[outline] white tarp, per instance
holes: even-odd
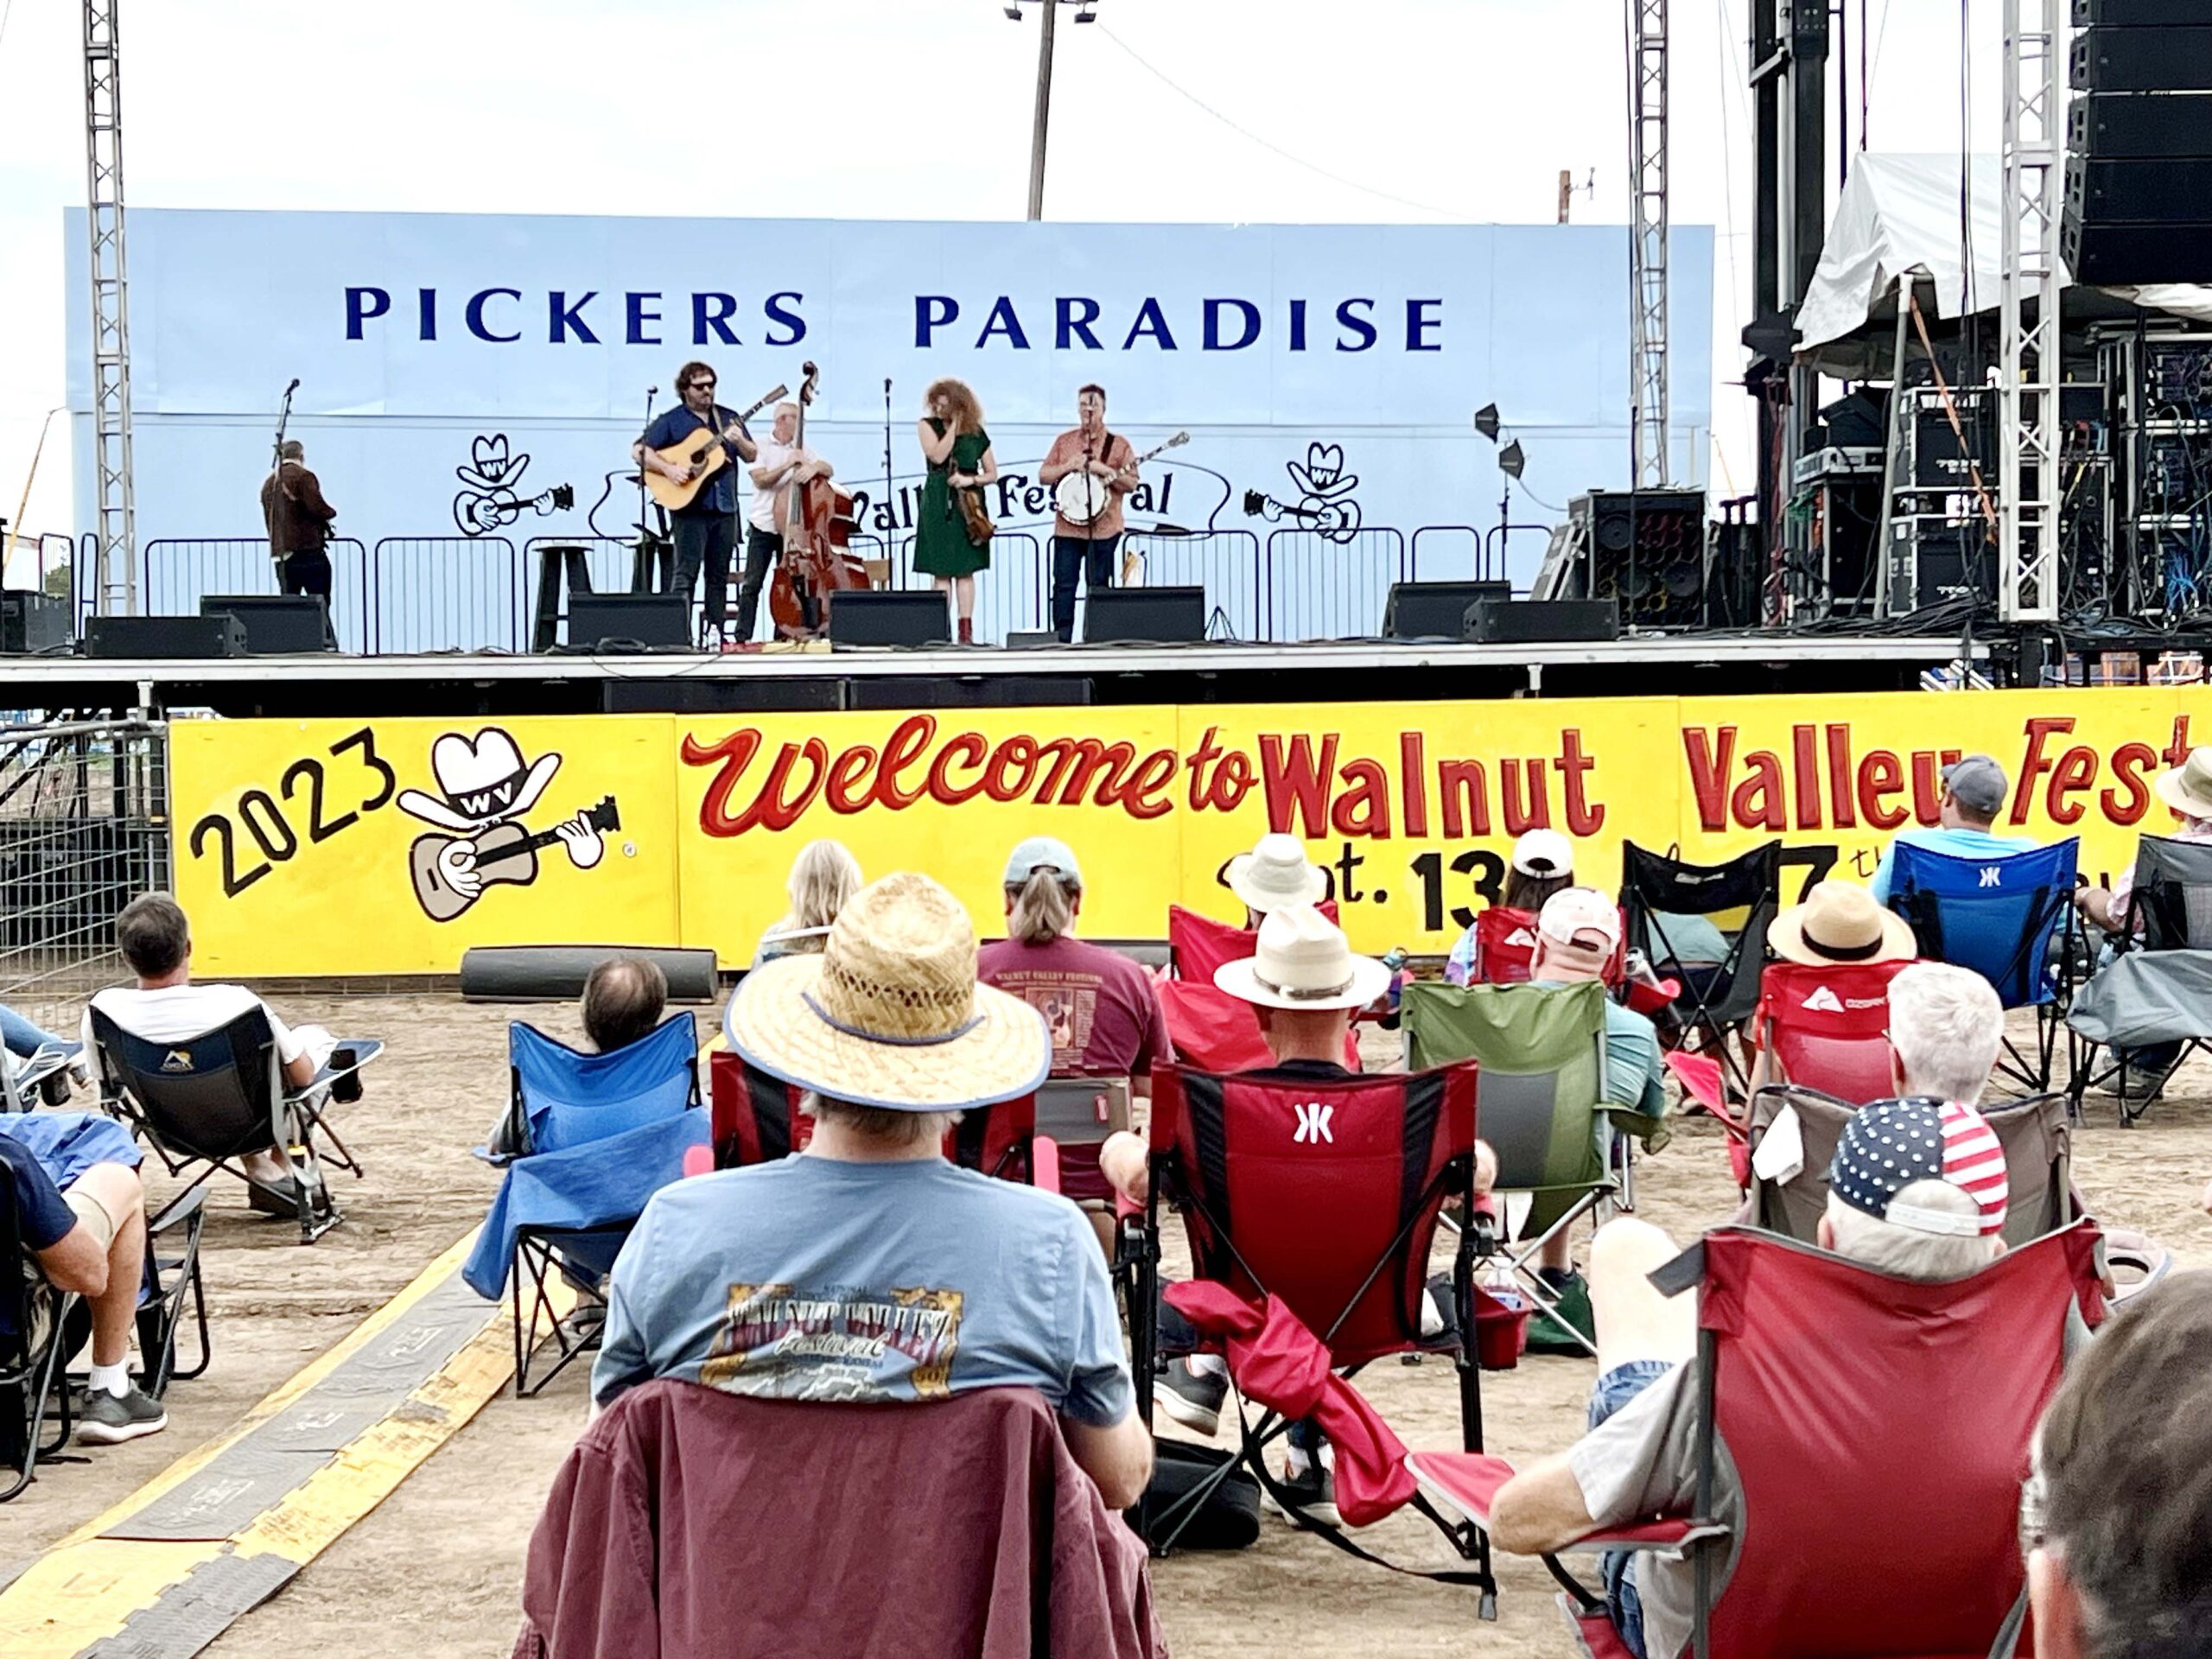
[[[1962,237],[1960,160],[1956,155],[1866,154],[1856,157],[1827,229],[1821,257],[1798,315],[1799,353],[1808,357],[1857,332],[1893,300],[1902,273],[1918,270],[1933,283],[1935,315],[1953,319],[1996,308],[2001,301],[2001,169],[1999,156],[1973,156]],[[2194,284],[2101,289],[2123,301],[2194,320],[2212,321],[2212,289]],[[1964,253],[1971,247],[1971,273]]]

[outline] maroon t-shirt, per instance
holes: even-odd
[[[1109,950],[1066,936],[1041,947],[1007,939],[987,945],[979,952],[978,976],[982,982],[1028,1002],[1043,1014],[1052,1041],[1052,1071],[1148,1077],[1154,1064],[1172,1058],[1166,1025],[1150,976],[1135,962]]]

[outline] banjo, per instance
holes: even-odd
[[[1064,475],[1054,488],[1055,508],[1060,517],[1074,525],[1088,525],[1105,512],[1111,498],[1107,482],[1085,470],[1077,470]],[[1188,431],[1179,431],[1172,437],[1130,461],[1128,470],[1132,471],[1163,452],[1189,442]]]

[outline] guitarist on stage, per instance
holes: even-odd
[[[676,559],[671,590],[689,601],[696,578],[704,570],[705,645],[719,647],[724,628],[727,593],[735,544],[737,487],[734,465],[719,468],[694,499],[671,514]],[[692,469],[671,466],[655,452],[677,444],[699,429],[708,428],[722,436],[731,461],[751,463],[758,454],[755,443],[734,412],[715,404],[716,372],[704,362],[692,361],[681,367],[676,382],[682,402],[657,419],[631,451],[641,467],[680,484],[690,482]]]
[[[1124,528],[1123,498],[1138,485],[1135,452],[1126,438],[1109,433],[1104,426],[1105,391],[1095,383],[1078,391],[1078,426],[1057,436],[1039,470],[1039,482],[1050,490],[1069,474],[1086,470],[1102,481],[1107,493],[1103,511],[1087,524],[1079,524],[1056,512],[1053,541],[1052,620],[1057,636],[1063,644],[1072,640],[1077,576],[1081,574],[1094,594],[1114,583],[1114,556]]]
[[[754,489],[747,522],[747,560],[740,594],[736,638],[741,644],[753,639],[761,587],[768,574],[782,556],[786,487],[833,476],[833,469],[826,461],[797,443],[800,411],[798,403],[785,402],[776,405],[771,438],[760,444],[749,475]],[[811,595],[803,595],[806,627],[810,631],[820,626]]]

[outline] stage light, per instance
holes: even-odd
[[[1495,442],[1500,432],[1502,423],[1497,406],[1493,403],[1485,405],[1474,415],[1473,423],[1478,433]]]
[[[1497,460],[1500,469],[1510,478],[1517,480],[1522,477],[1525,464],[1525,456],[1519,441],[1516,440],[1505,445],[1499,452]]]
[[[1077,10],[1073,21],[1079,24],[1090,23],[1096,22],[1096,14],[1087,3]]]
[[[1021,13],[1018,5],[1008,4],[1003,7],[1004,15],[1010,21],[1019,22],[1021,19]]]

